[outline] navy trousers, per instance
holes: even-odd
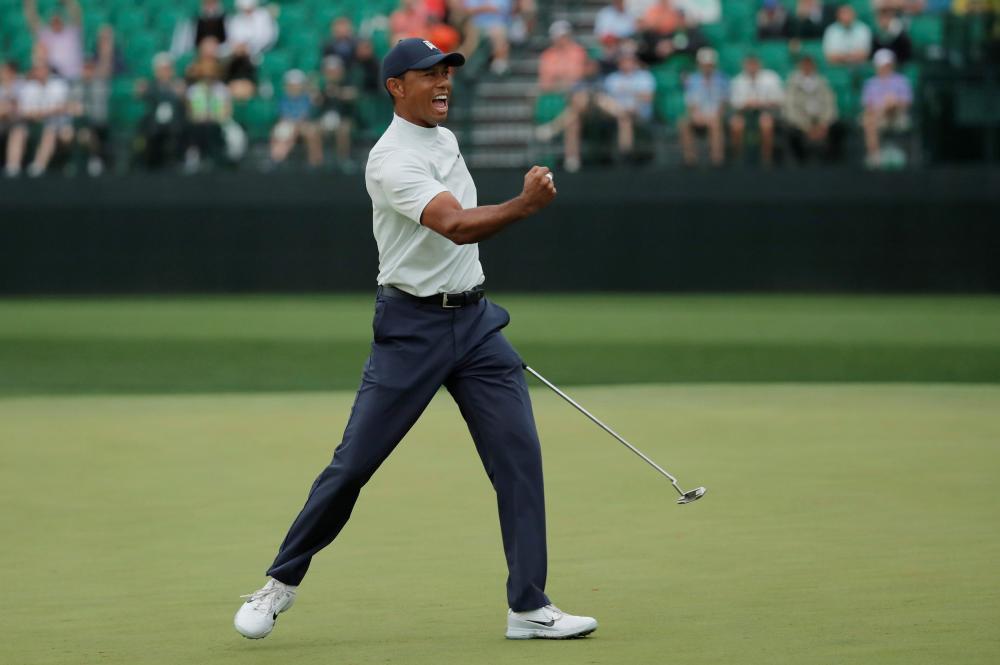
[[[521,359],[500,332],[510,321],[507,311],[485,299],[474,305],[453,309],[381,295],[376,296],[372,350],[344,434],[331,462],[315,480],[306,503],[289,530],[267,575],[287,584],[298,585],[307,572],[312,557],[337,537],[350,515],[363,486],[411,428],[442,385],[450,392],[466,421],[480,457],[496,492],[504,550],[508,567],[507,591],[509,608],[519,612],[534,609],[550,603],[544,592],[547,570],[543,483],[540,447]]]

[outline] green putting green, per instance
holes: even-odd
[[[494,299],[513,313],[507,335],[527,361],[559,384],[782,381],[1000,382],[1000,297],[685,296],[645,295],[497,295]],[[0,300],[0,394],[162,393],[356,389],[371,336],[372,296],[354,296]]]
[[[706,485],[710,493],[695,505],[677,506],[670,484],[543,387],[533,390],[547,472],[550,554],[549,593],[565,610],[596,615],[601,629],[583,641],[549,643],[504,641],[504,567],[493,496],[456,408],[443,393],[369,485],[341,538],[316,558],[295,606],[265,641],[239,638],[230,624],[241,594],[255,590],[290,520],[337,442],[352,399],[351,392],[220,395],[26,397],[0,399],[2,565],[7,616],[0,662],[15,664],[324,664],[648,664],[672,662],[711,664],[992,664],[1000,661],[1000,508],[995,491],[1000,462],[1000,387],[951,385],[742,385],[576,387],[569,392],[680,478],[684,486]],[[149,335],[193,333],[167,313],[158,324],[147,319]],[[105,339],[131,334],[92,313]]]

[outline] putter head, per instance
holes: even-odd
[[[683,494],[677,501],[678,504],[687,504],[700,499],[707,491],[705,487],[698,487]]]

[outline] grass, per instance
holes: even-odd
[[[536,390],[535,407],[545,452],[550,544],[550,594],[565,609],[597,615],[602,625],[593,638],[569,643],[518,643],[503,641],[504,569],[493,496],[455,406],[442,394],[365,491],[340,540],[318,556],[295,607],[266,641],[243,641],[230,627],[240,594],[254,590],[314,476],[326,462],[346,419],[351,393],[54,397],[0,399],[0,524],[7,618],[0,662],[20,665],[82,663],[163,664],[492,663],[644,663],[991,664],[1000,661],[1000,507],[995,496],[1000,465],[1000,387],[944,385],[655,385],[573,389],[573,394],[690,485],[705,484],[710,492],[700,503],[677,508],[670,485],[554,396]],[[161,326],[150,323],[146,335],[194,333],[164,311]],[[319,322],[331,320],[328,301],[295,305]],[[130,338],[126,321],[95,333]],[[926,339],[942,334],[924,327],[906,334]],[[226,335],[253,337],[253,331],[235,324]],[[976,332],[956,329],[955,338],[969,342]],[[284,338],[309,336],[290,324]]]
[[[578,384],[765,381],[1000,382],[1000,297],[855,297],[594,295],[500,296],[495,299],[511,311],[514,320],[506,332],[525,359],[559,383]],[[371,296],[253,297],[40,300],[0,300],[0,395],[119,393],[167,393],[354,389],[368,349],[372,311]]]

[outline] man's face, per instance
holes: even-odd
[[[888,76],[892,74],[894,70],[894,64],[891,62],[885,62],[877,67],[877,74],[882,77]]]
[[[347,18],[338,18],[333,25],[333,36],[337,39],[346,39],[351,37],[352,33],[352,24]]]
[[[620,71],[627,74],[633,72],[637,69],[637,61],[635,56],[631,54],[621,55],[618,61],[618,66]]]
[[[855,12],[852,6],[848,5],[842,5],[837,12],[837,19],[839,23],[845,27],[848,27],[853,24],[855,17]]]
[[[47,81],[48,77],[48,66],[43,63],[37,63],[32,66],[31,73],[32,78],[38,81],[43,82]]]
[[[64,27],[64,23],[61,15],[56,14],[51,17],[49,24],[52,31],[57,32],[61,32]]]
[[[168,82],[173,78],[174,72],[173,64],[169,62],[160,62],[155,67],[155,76],[158,81],[163,82]]]
[[[753,77],[759,72],[760,68],[760,61],[756,58],[746,58],[744,61],[744,70],[749,76]]]
[[[397,79],[389,79],[398,113],[411,120],[428,127],[432,127],[444,122],[447,118],[452,87],[450,67],[442,62],[427,70],[409,70]]]
[[[808,76],[812,76],[816,71],[816,65],[811,59],[805,59],[799,62],[799,70],[803,75]]]

